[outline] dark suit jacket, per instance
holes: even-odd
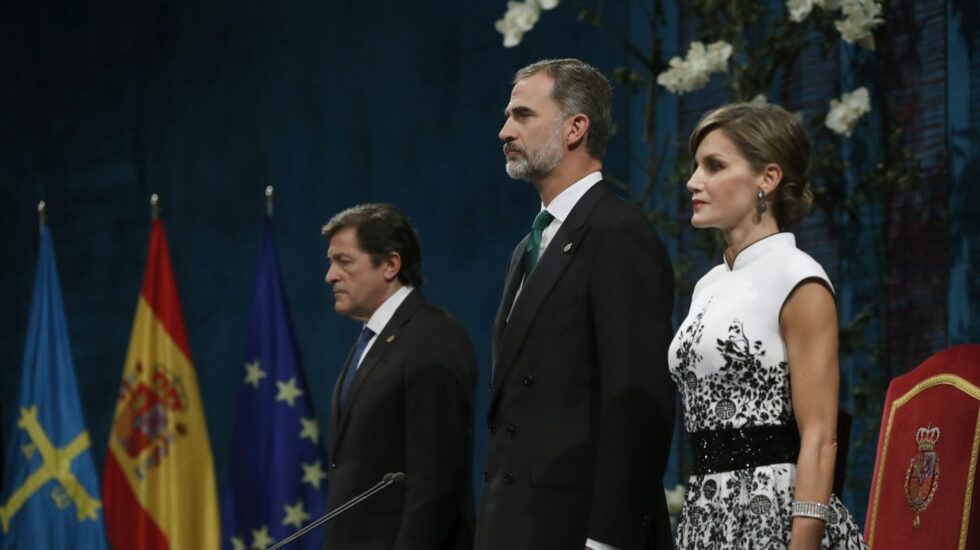
[[[334,390],[331,420],[331,455],[327,506],[330,511],[374,485],[388,472],[406,472],[406,482],[389,487],[328,523],[325,532],[325,547],[331,550],[459,550],[471,548],[474,526],[472,483],[472,422],[476,362],[473,348],[463,327],[446,312],[429,303],[415,290],[404,300],[365,356],[350,388],[346,410],[340,410],[340,382]]]
[[[624,549],[671,549],[670,528],[662,484],[671,441],[676,397],[667,371],[667,350],[672,334],[673,272],[665,249],[641,211],[613,194],[607,184],[599,183],[584,195],[564,221],[515,301],[522,278],[526,237],[513,252],[494,332],[494,365],[487,418],[489,437],[475,547],[481,550],[582,550],[587,537]]]

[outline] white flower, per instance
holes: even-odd
[[[677,484],[674,489],[665,489],[665,495],[668,512],[672,516],[680,513],[684,504],[686,489],[683,485]]]
[[[842,11],[845,17],[843,21],[835,21],[835,26],[846,42],[858,45],[870,50],[874,49],[873,29],[883,24],[882,7],[876,0],[842,0]]]
[[[541,8],[536,0],[530,0],[526,2],[512,1],[507,4],[508,8],[503,18],[495,22],[495,29],[504,36],[503,44],[506,47],[514,47],[520,43],[525,32],[530,31],[539,19]]]
[[[503,45],[508,48],[516,46],[521,42],[524,33],[512,20],[506,19],[500,19],[495,22],[495,29],[503,35]]]
[[[695,41],[691,45],[686,57],[679,66],[693,79],[704,82],[697,87],[701,87],[707,83],[711,70],[710,61],[704,44],[699,41]]]
[[[508,8],[503,17],[495,22],[495,29],[503,35],[503,46],[508,47],[514,47],[521,42],[525,33],[531,30],[538,21],[542,10],[549,10],[554,8],[558,5],[560,0],[526,0],[522,1],[511,1],[506,4]]]
[[[789,13],[790,20],[798,23],[804,21],[812,11],[814,7],[820,7],[828,11],[836,10],[839,6],[838,0],[786,0],[786,8]]]
[[[801,22],[807,18],[811,12],[815,4],[814,0],[787,0],[786,4],[786,8],[789,13],[789,16],[791,20],[798,23]]]
[[[505,14],[504,19],[510,21],[524,32],[530,31],[534,27],[540,16],[540,8],[535,0],[527,2],[520,2],[514,1],[508,2],[508,10]]]
[[[706,55],[705,56],[708,67],[712,72],[724,72],[727,68],[727,61],[731,56],[733,49],[731,45],[723,41],[718,41],[708,46]]]
[[[733,50],[731,45],[723,41],[719,41],[705,47],[701,41],[696,41],[691,44],[685,60],[675,56],[669,62],[669,69],[659,74],[657,78],[658,83],[673,92],[680,94],[699,89],[706,86],[712,73],[725,71]]]
[[[834,99],[830,100],[830,109],[825,120],[825,125],[836,133],[850,137],[858,120],[864,115],[870,112],[871,108],[868,90],[864,87],[860,87],[852,92],[843,94],[840,100]]]

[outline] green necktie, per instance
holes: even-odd
[[[539,259],[540,246],[543,230],[548,227],[555,217],[546,210],[541,210],[533,221],[531,235],[525,253],[525,274],[529,275],[535,267]]]

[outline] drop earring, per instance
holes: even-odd
[[[767,211],[767,207],[763,190],[760,189],[757,194],[758,199],[757,212],[761,215]]]

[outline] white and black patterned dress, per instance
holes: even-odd
[[[671,375],[682,393],[685,427],[688,434],[709,430],[760,429],[795,425],[786,348],[780,332],[779,315],[784,302],[794,288],[807,279],[818,279],[831,286],[825,271],[810,256],[796,248],[792,233],[779,233],[756,242],[740,252],[731,268],[725,262],[711,270],[695,287],[690,311],[672,342],[669,353]],[[676,541],[679,549],[775,549],[788,548],[792,521],[791,514],[796,471],[795,459],[779,463],[690,476]],[[826,528],[821,548],[866,549],[856,523],[836,496],[831,497],[832,517]],[[790,449],[790,455],[795,457],[797,449]]]

